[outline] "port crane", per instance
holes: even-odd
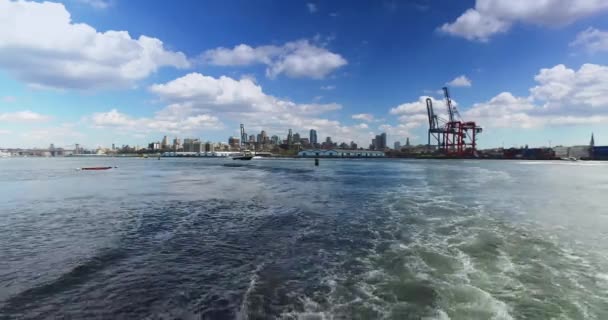
[[[428,138],[428,146],[431,146],[432,139],[439,152],[447,156],[465,157],[466,156],[476,156],[477,135],[482,132],[482,128],[472,121],[463,121],[457,109],[453,104],[447,87],[443,87],[443,91],[448,113],[448,120],[441,119],[434,111],[431,97],[426,99],[426,104],[429,123]]]

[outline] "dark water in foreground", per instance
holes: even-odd
[[[323,161],[317,169],[311,160],[262,160],[247,162],[206,159],[0,159],[0,318],[51,319],[61,318],[132,319],[561,319],[608,319],[608,163],[453,161]],[[90,165],[118,165],[118,169],[102,172],[77,171],[73,168]]]

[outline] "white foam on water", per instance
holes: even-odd
[[[470,294],[473,299],[461,307],[467,309],[488,312],[492,314],[492,319],[499,320],[512,320],[514,319],[509,312],[509,308],[506,303],[495,298],[488,292],[478,287],[470,285],[465,285],[462,289]]]
[[[251,275],[249,284],[243,296],[242,302],[240,307],[236,314],[236,319],[241,320],[245,320],[249,319],[249,301],[248,301],[252,291],[254,290],[257,283],[259,279],[259,273],[265,265],[265,263],[260,263],[254,270]]]
[[[423,317],[422,320],[451,320],[451,319],[448,314],[444,311],[440,309],[436,309],[438,310],[435,310],[435,314],[431,316],[427,317]]]

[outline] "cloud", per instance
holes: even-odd
[[[114,109],[107,112],[94,113],[90,118],[86,119],[96,128],[111,128],[126,132],[153,133],[166,133],[179,134],[195,132],[203,130],[215,130],[223,128],[223,124],[214,116],[203,114],[182,117],[178,119],[174,118],[167,118],[157,115],[152,118],[137,118],[131,117]]]
[[[17,101],[16,97],[12,96],[3,96],[1,100],[6,103],[12,103]]]
[[[4,113],[0,113],[0,122],[28,123],[26,122],[36,123],[49,121],[51,118],[50,116],[44,115],[34,112],[27,110],[21,111]]]
[[[104,9],[108,8],[111,4],[110,1],[104,0],[77,0],[77,2],[87,5],[88,5],[96,9]]]
[[[75,128],[73,124],[65,123],[47,127],[37,127],[30,130],[22,131],[19,135],[7,140],[8,144],[12,144],[13,147],[48,147],[51,142],[57,147],[65,147],[69,148],[79,141],[87,137],[81,131]]]
[[[553,27],[567,25],[581,18],[595,14],[608,9],[608,1],[602,0],[583,1],[575,0],[549,0],[539,1],[517,0],[476,0],[475,7],[467,10],[453,22],[444,24],[438,29],[442,32],[467,39],[485,42],[493,35],[506,32],[516,23],[532,24]]]
[[[503,92],[486,102],[474,104],[470,109],[463,113],[465,119],[476,120],[485,126],[495,127],[532,128],[550,125],[575,125],[608,123],[608,66],[589,64],[584,64],[577,71],[560,64],[550,68],[541,69],[534,78],[538,85],[531,88],[529,97],[517,97],[508,92]]]
[[[583,47],[588,53],[608,52],[608,32],[589,27],[589,28],[579,33],[574,41],[570,43],[570,47],[571,46]]]
[[[191,73],[163,84],[154,84],[148,89],[168,105],[155,115],[161,119],[174,119],[174,121],[203,114],[215,116],[224,123],[244,123],[249,133],[264,130],[272,134],[286,135],[288,129],[292,128],[296,132],[304,133],[311,129],[317,129],[319,134],[325,136],[329,135],[336,141],[368,141],[370,134],[367,130],[358,126],[346,126],[335,120],[324,118],[320,116],[343,108],[338,103],[298,103],[266,94],[258,84],[251,78],[234,79],[226,76],[214,77],[208,76],[198,73]],[[131,118],[119,117],[115,115],[121,125],[132,125],[126,121]]]
[[[472,83],[470,79],[468,79],[465,75],[461,75],[448,82],[447,85],[455,87],[471,87]]]
[[[447,106],[444,99],[436,98],[429,96],[420,96],[416,101],[404,103],[390,109],[388,113],[398,116],[399,125],[392,130],[401,130],[402,132],[409,132],[409,130],[423,126],[428,126],[428,116],[426,103],[426,99],[430,98],[432,103],[434,112],[443,123],[448,118],[447,113]],[[452,106],[457,107],[458,103],[454,100],[452,100]]]
[[[314,13],[318,11],[318,9],[316,5],[317,4],[311,3],[307,3],[306,5],[308,10],[310,13]]]
[[[321,90],[330,91],[335,89],[337,87],[333,85],[328,85],[326,86],[321,86],[320,88]]]
[[[5,70],[18,79],[34,87],[66,89],[88,89],[126,87],[133,86],[136,81],[145,78],[163,66],[182,68],[190,67],[190,63],[183,53],[166,50],[163,43],[158,39],[142,35],[136,39],[132,38],[127,31],[113,31],[99,32],[87,24],[72,22],[70,14],[62,4],[49,2],[9,1],[1,0],[0,5],[0,68]]]
[[[330,73],[337,69],[346,65],[348,61],[340,55],[329,51],[323,47],[319,47],[311,43],[307,40],[297,40],[299,41],[289,42],[281,46],[270,45],[254,47],[244,44],[238,45],[231,49],[222,47],[206,51],[202,56],[205,61],[213,65],[226,66],[241,66],[257,64],[264,64],[267,66],[266,73],[267,77],[274,78],[282,74],[288,77],[295,78],[305,78],[322,79]]]
[[[374,116],[371,114],[363,113],[361,114],[355,114],[350,117],[353,119],[358,120],[362,120],[368,122],[370,122],[374,120]]]

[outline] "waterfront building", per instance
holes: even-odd
[[[401,143],[399,141],[395,141],[394,144],[394,149],[396,150],[400,150],[401,148]]]
[[[301,139],[299,133],[295,133],[293,136],[293,143],[301,143]]]
[[[271,144],[276,145],[280,144],[279,143],[279,137],[277,135],[273,135],[270,140],[271,140]]]
[[[205,144],[204,151],[207,152],[213,152],[215,151],[215,147],[213,143],[209,141],[208,140]]]
[[[350,144],[350,149],[356,150],[357,148],[358,150],[358,145],[353,141],[351,141]]]
[[[168,139],[166,135],[165,135],[162,140],[161,143],[161,149],[163,149],[164,150],[169,148]],[[113,147],[112,149],[114,149]]]
[[[311,129],[309,135],[309,140],[312,145],[313,143],[313,145],[318,143],[317,136],[317,131],[313,129]]]
[[[374,150],[383,150],[387,148],[387,141],[386,143],[387,138],[386,133],[381,133],[383,134],[377,135],[376,134],[375,139],[372,139],[372,143]]]
[[[579,159],[584,159],[591,158],[591,152],[592,148],[589,146],[580,145],[578,146],[574,146],[566,147],[562,146],[554,147],[553,150],[555,153],[555,157],[560,158],[568,158],[573,157]]]
[[[229,137],[228,142],[229,145],[234,148],[238,148],[240,145],[240,139],[237,137],[231,136],[233,137]]]
[[[289,145],[293,144],[293,138],[292,129],[288,129],[287,144]]]
[[[298,152],[298,157],[307,158],[371,158],[379,158],[387,156],[383,151],[364,150],[342,149],[309,149]]]
[[[160,142],[153,142],[149,144],[148,147],[149,150],[156,151],[160,150]],[[99,153],[99,150],[98,151]]]

